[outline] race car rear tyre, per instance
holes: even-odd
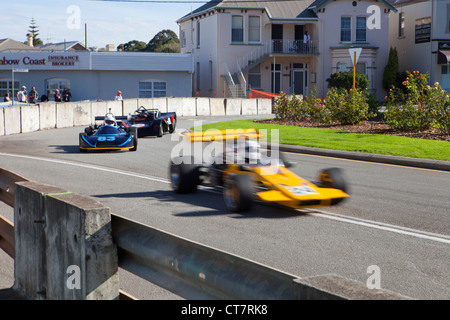
[[[329,168],[320,171],[318,178],[319,182],[318,183],[319,186],[325,188],[332,188],[341,190],[346,193],[348,193],[348,188],[346,180],[343,174],[343,171],[339,168]],[[346,198],[338,198],[332,200],[332,205],[336,205]]]
[[[254,185],[252,180],[250,176],[246,175],[235,175],[225,182],[223,193],[224,199],[225,204],[228,210],[232,212],[247,212],[250,210],[253,203],[253,193]]]
[[[169,175],[171,183],[173,190],[177,193],[195,193],[200,182],[200,176],[199,165],[195,164],[194,159],[190,157],[178,157],[171,162],[169,170]]]
[[[132,127],[129,129],[129,133],[133,135],[133,147],[129,150],[131,151],[135,151],[137,150],[138,142],[138,131],[136,127]]]
[[[159,127],[159,131],[158,132],[157,137],[162,137],[164,133],[163,123],[161,122]]]
[[[174,118],[172,122],[173,123],[169,125],[169,133],[173,133],[175,131],[176,127],[176,118]]]

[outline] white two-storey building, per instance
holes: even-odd
[[[248,96],[250,88],[272,93],[282,92],[301,94],[307,94],[316,86],[319,95],[325,96],[328,88],[327,80],[332,73],[339,71],[351,71],[353,67],[348,48],[363,48],[355,68],[368,76],[371,91],[381,98],[385,95],[382,85],[382,75],[388,59],[389,45],[389,15],[397,10],[386,0],[316,0],[280,1],[221,1],[213,0],[188,14],[178,20],[182,53],[192,53],[194,61],[193,96]],[[309,38],[304,37],[307,31]]]

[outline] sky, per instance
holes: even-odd
[[[179,36],[179,27],[175,21],[204,4],[196,0],[185,3],[181,3],[190,0],[158,0],[154,2],[150,0],[116,1],[70,0],[22,0],[18,1],[0,0],[0,5],[3,10],[0,20],[0,39],[10,38],[22,42],[26,42],[26,35],[29,31],[32,19],[34,19],[39,32],[38,37],[45,43],[55,43],[67,41],[80,41],[84,46],[85,40],[85,29],[87,29],[87,47],[94,47],[103,48],[108,44],[118,45],[134,40],[142,41],[148,43],[160,30],[169,29],[173,31]]]

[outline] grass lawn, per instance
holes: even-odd
[[[247,129],[251,128],[267,130],[267,141],[271,142],[271,133],[278,129],[279,137],[279,143],[284,144],[329,149],[398,156],[428,159],[450,161],[450,143],[445,141],[439,141],[378,134],[358,134],[345,131],[328,129],[308,128],[292,126],[257,123],[255,123],[250,120],[236,120],[203,125],[201,129],[197,127],[192,129],[195,131],[213,129],[221,130],[230,129]]]

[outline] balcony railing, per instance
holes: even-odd
[[[306,43],[303,42],[303,40],[271,40],[271,53],[295,54],[318,54],[317,47],[317,41],[311,40]]]

